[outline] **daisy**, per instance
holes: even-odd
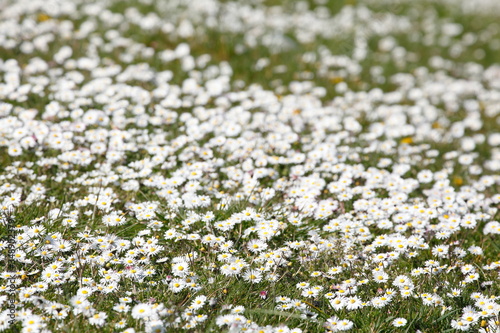
[[[89,318],[89,323],[96,326],[102,326],[104,325],[106,321],[107,315],[105,312],[100,312],[93,315],[93,316]]]
[[[334,332],[338,330],[338,324],[340,320],[338,317],[334,316],[335,317],[328,318],[324,325],[325,328]]]
[[[409,286],[413,284],[412,283],[410,278],[404,275],[399,275],[394,279],[393,284],[396,287],[401,288],[405,286]]]
[[[438,245],[434,247],[433,246],[432,253],[433,255],[438,257],[443,258],[447,257],[449,248],[449,246],[445,245]]]
[[[481,247],[477,246],[470,246],[472,247],[468,247],[470,248],[468,249],[471,254],[480,255],[484,254],[483,253],[483,251]]]
[[[266,250],[268,246],[265,242],[259,239],[254,239],[256,240],[252,240],[247,243],[247,246],[250,251],[256,253]]]
[[[343,309],[346,305],[346,300],[344,297],[340,296],[330,300],[330,304],[335,310],[339,310]]]
[[[389,303],[391,299],[389,297],[385,296],[379,296],[381,297],[376,297],[371,300],[371,303],[373,307],[377,308],[381,308],[385,306]]]
[[[169,283],[169,288],[173,291],[171,292],[177,293],[183,290],[186,286],[186,284],[184,280],[177,278],[173,278]]]
[[[452,320],[451,323],[451,327],[460,331],[468,331],[470,328],[470,323],[462,320]]]
[[[319,291],[314,288],[306,288],[302,291],[301,295],[305,297],[316,297],[318,295]]]
[[[187,262],[183,261],[172,264],[172,274],[174,274],[176,276],[182,277],[187,275],[188,273],[189,275],[189,265]]]
[[[381,283],[384,283],[388,281],[389,275],[383,271],[378,271],[380,272],[373,272],[373,275],[374,281]]]
[[[465,278],[463,282],[466,283],[464,284],[470,283],[479,279],[479,274],[475,273],[472,273],[468,274]]]
[[[252,283],[259,283],[262,279],[262,274],[260,271],[256,270],[247,270],[243,276],[243,278],[244,280]]]
[[[397,318],[393,320],[392,325],[395,327],[403,327],[407,324],[407,320],[404,318]]]
[[[122,303],[117,303],[113,308],[114,311],[121,313],[125,313],[129,311],[130,310],[130,306],[128,304]]]
[[[353,296],[351,297],[347,297],[345,300],[345,306],[347,310],[353,310],[358,309],[362,307],[362,300],[357,296]]]
[[[344,319],[345,320],[340,320],[337,325],[337,330],[341,331],[345,331],[349,330],[353,327],[354,323],[351,321]]]
[[[134,319],[145,319],[152,315],[152,310],[150,304],[141,303],[136,305],[132,308],[132,310],[131,314]]]
[[[193,310],[197,310],[203,307],[207,300],[207,297],[203,295],[199,296],[198,296],[192,301],[191,306]]]
[[[296,287],[299,289],[304,289],[309,287],[311,285],[307,282],[301,282],[297,284],[296,283]]]

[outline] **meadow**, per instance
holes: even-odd
[[[123,332],[258,332],[315,333],[338,332],[500,332],[500,2],[494,0],[75,0],[3,0],[0,6],[0,332]]]

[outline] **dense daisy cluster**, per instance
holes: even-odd
[[[20,0],[0,4],[0,204],[2,231],[1,258],[5,264],[0,276],[0,332],[47,332],[101,330],[108,332],[283,332],[394,331],[437,332],[446,330],[500,332],[500,65],[487,60],[500,49],[499,5],[496,0],[466,1],[385,1],[365,0],[343,5],[325,0],[284,2],[280,7],[264,1],[150,1]],[[15,304],[15,318],[11,321],[9,304]]]

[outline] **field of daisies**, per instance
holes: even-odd
[[[361,332],[500,332],[500,1],[494,0],[52,0],[4,0],[0,6],[0,332],[156,332],[286,332],[290,333]]]

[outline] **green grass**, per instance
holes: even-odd
[[[104,293],[97,290],[88,298],[97,310],[109,314],[104,328],[91,325],[87,317],[70,311],[64,319],[16,296],[17,307],[27,309],[44,318],[52,332],[121,331],[128,327],[144,332],[146,321],[111,310],[125,295],[133,299],[132,305],[162,303],[167,310],[162,318],[167,332],[178,332],[188,323],[189,311],[208,317],[195,328],[184,327],[189,332],[216,332],[229,330],[228,326],[219,326],[217,320],[237,305],[245,306],[244,317],[262,327],[285,325],[307,332],[324,332],[323,323],[334,316],[352,321],[354,332],[452,332],[450,322],[461,317],[464,308],[475,305],[470,296],[478,292],[494,300],[500,295],[498,269],[486,270],[484,266],[500,260],[499,235],[482,233],[485,225],[500,218],[498,209],[471,229],[462,228],[446,239],[438,239],[433,229],[451,213],[442,206],[421,233],[415,222],[399,233],[401,237],[421,236],[429,249],[415,249],[416,257],[404,255],[386,263],[389,280],[383,284],[373,280],[373,271],[380,265],[370,258],[376,254],[391,254],[397,251],[387,244],[369,251],[373,238],[394,233],[369,223],[353,204],[364,197],[361,191],[339,206],[327,219],[305,213],[296,202],[288,203],[290,188],[303,187],[304,177],[320,177],[328,185],[341,177],[332,167],[319,168],[321,163],[343,164],[396,173],[397,164],[407,163],[410,169],[401,176],[407,182],[425,169],[437,172],[449,168],[447,179],[457,193],[470,185],[480,204],[500,192],[498,182],[481,189],[478,181],[484,176],[499,176],[485,164],[495,158],[495,149],[485,140],[473,149],[477,156],[472,164],[483,168],[479,175],[457,161],[465,152],[459,137],[446,142],[442,137],[470,114],[464,105],[467,100],[479,101],[481,125],[478,129],[465,128],[463,137],[486,136],[500,132],[499,117],[485,114],[485,95],[458,96],[458,110],[450,110],[441,96],[423,98],[417,102],[406,96],[396,103],[382,100],[370,101],[365,108],[355,101],[378,88],[384,96],[405,90],[393,80],[399,73],[414,78],[419,68],[427,68],[430,74],[424,81],[412,83],[422,89],[428,83],[472,80],[465,70],[468,63],[485,67],[498,66],[498,13],[465,14],[455,5],[424,0],[416,2],[384,1],[218,1],[218,19],[231,5],[259,9],[271,18],[273,9],[291,20],[305,14],[305,8],[318,12],[327,8],[330,18],[355,8],[354,28],[337,37],[329,39],[317,32],[313,42],[301,42],[293,27],[276,31],[269,20],[263,27],[256,46],[248,46],[249,31],[220,31],[220,25],[205,27],[186,5],[169,12],[161,9],[164,2],[131,0],[106,3],[108,11],[124,15],[135,7],[143,16],[152,13],[176,26],[183,19],[195,21],[195,35],[183,38],[156,28],[148,31],[133,23],[121,23],[111,27],[100,18],[81,14],[86,2],[79,3],[76,15],[49,17],[43,10],[22,14],[16,21],[32,19],[36,23],[72,21],[77,32],[88,19],[96,21],[96,29],[88,38],[64,40],[57,35],[46,51],[22,52],[19,45],[10,49],[0,46],[0,60],[15,59],[23,70],[35,57],[45,60],[50,70],[62,67],[52,59],[63,45],[71,46],[74,60],[89,56],[91,47],[102,61],[99,67],[117,64],[124,70],[130,65],[147,64],[155,72],[172,71],[171,88],[181,87],[187,78],[203,74],[209,66],[221,69],[223,61],[232,68],[230,92],[248,94],[245,101],[230,101],[214,96],[201,106],[214,114],[202,119],[194,111],[195,106],[165,107],[179,115],[175,122],[137,126],[131,106],[124,109],[124,118],[131,122],[120,129],[131,134],[123,158],[110,163],[111,173],[102,166],[107,162],[106,154],[93,154],[94,160],[89,165],[65,164],[59,160],[53,165],[37,164],[40,158],[58,158],[62,151],[52,146],[27,148],[19,157],[8,154],[8,145],[0,147],[0,185],[15,189],[2,188],[3,211],[14,223],[18,237],[30,226],[45,227],[44,235],[16,242],[33,262],[5,261],[5,272],[16,272],[21,279],[16,288],[30,287],[42,281],[43,270],[58,261],[69,274],[60,286],[53,284],[35,295],[66,306],[88,278],[94,279],[90,286],[97,287],[106,270],[120,272],[119,291]],[[147,180],[154,177],[171,178],[198,162],[214,164],[204,171],[197,194],[209,196],[211,203],[205,207],[174,209]],[[262,115],[279,119],[280,128],[252,128],[244,121],[242,126],[267,146],[260,151],[255,145],[238,158],[238,148],[246,149],[247,137],[239,147],[208,146],[218,131],[228,127],[215,114],[225,121],[230,108],[245,107],[250,113],[250,122]],[[90,245],[103,236],[131,241],[140,235],[164,248],[156,255],[139,254],[144,261],[133,266],[156,270],[152,276],[137,280],[128,276],[131,266],[122,261],[92,261],[107,252]],[[364,136],[375,122],[382,125],[392,119],[375,112],[380,107],[397,106],[404,109],[404,124],[412,124],[418,115],[409,115],[408,107],[430,105],[436,109],[435,120],[427,121],[440,135],[424,135],[422,141],[414,135],[393,136],[385,132],[374,139]],[[19,118],[21,109],[38,109],[35,120],[52,127],[52,132],[71,133],[69,124],[80,120],[67,117],[43,119],[45,108],[52,100],[56,80],[72,70],[82,73],[85,80],[74,88],[77,92],[94,78],[89,70],[68,68],[53,76],[43,95],[29,93],[25,102],[7,96],[3,101],[15,106],[8,116]],[[149,165],[150,173],[129,178],[139,180],[139,189],[125,190],[126,176],[116,170],[119,165],[140,173],[146,166],[134,167],[133,162],[149,163],[155,156],[146,149],[152,145],[172,147],[172,142],[189,131],[190,125],[183,115],[189,114],[201,124],[214,120],[215,128],[169,153],[174,162],[166,168],[160,163]],[[355,310],[335,310],[323,294],[338,291],[336,286],[349,279],[370,279],[354,293],[366,303],[392,287],[396,290],[394,300],[380,310],[370,306]],[[306,246],[281,255],[286,264],[270,264],[263,276],[276,276],[252,285],[240,276],[223,275],[221,254],[231,253],[256,270],[296,239],[306,241]],[[223,168],[236,167],[245,175],[255,171],[258,158],[289,157],[296,152],[312,153],[316,148],[333,152],[331,157],[292,164],[278,163],[264,166],[275,174],[258,179],[252,192],[245,192],[244,178],[235,176]],[[268,248],[260,255],[248,251],[247,242],[258,237],[256,219],[240,221],[228,230],[217,229],[213,223],[229,220],[250,207],[268,220],[277,220],[280,232],[266,241]],[[392,54],[378,49],[382,38],[367,24],[381,22],[386,15],[409,19],[410,30],[388,32],[397,45],[415,57],[399,65]],[[425,266],[430,259],[446,266],[439,272],[411,277],[415,287],[413,296],[403,299],[391,283],[395,277]],[[99,200],[114,200],[109,211],[122,211],[127,222],[119,226],[104,225],[103,218],[108,212],[89,202],[85,207],[75,202],[110,190],[116,197]],[[190,72],[183,70],[183,59],[163,62],[160,52],[174,49],[181,43],[187,43],[194,61],[207,54],[210,58],[206,66]],[[172,259],[189,255],[190,279],[197,286],[174,293],[165,281],[173,278]],[[366,57],[356,62],[362,72],[352,73],[328,61],[346,55],[350,60],[359,49],[355,36],[366,35]],[[56,252],[48,259],[36,255],[57,231],[74,246],[71,252]],[[212,235],[232,242],[231,251],[223,252],[221,244],[211,245],[197,240],[164,238],[170,228],[184,235]],[[103,36],[112,28],[122,37],[130,39],[139,51],[128,62],[121,57],[132,49],[127,47],[105,48],[111,42]],[[363,224],[372,237],[361,241],[350,226],[331,231],[323,229],[333,219],[345,219]],[[432,184],[421,184],[397,207],[404,212],[406,206],[426,204]],[[132,204],[159,203],[152,219],[163,224],[156,229],[126,206]],[[292,104],[290,84],[305,81],[325,89],[326,95],[316,98],[310,93],[297,94]],[[292,46],[284,52],[263,45],[260,37],[273,32],[285,36]],[[298,132],[299,140],[290,143],[285,153],[270,138],[274,132]],[[439,44],[443,23],[459,23],[463,30],[445,46]],[[63,218],[48,219],[51,210],[78,211],[76,227],[63,226]],[[274,187],[279,178],[290,182],[269,201],[253,201],[265,188]],[[316,297],[305,297],[295,285],[305,281],[324,288]],[[471,263],[481,278],[463,286],[464,275],[459,268]],[[89,149],[92,142],[84,133],[74,133],[74,151]],[[150,91],[157,89],[157,81],[130,79],[124,84]],[[467,35],[479,37],[454,58],[449,51]],[[279,307],[278,296],[302,301],[305,310]],[[44,198],[25,203],[34,185],[41,183],[47,189]],[[202,216],[212,210],[215,221],[186,224],[186,219],[194,212]],[[480,245],[484,254],[460,257],[451,251]],[[346,130],[341,118],[352,115],[360,123],[360,132]],[[7,213],[7,199],[17,191],[23,191],[14,213]],[[438,294],[444,303],[432,306],[424,305],[420,294]],[[364,150],[376,141],[395,144],[393,151]],[[313,271],[325,272],[337,265],[344,270],[334,277],[311,277]],[[191,311],[188,306],[199,295],[207,296],[207,303],[200,311]],[[439,56],[453,64],[449,69],[431,68],[431,59]],[[91,103],[81,107],[84,112],[92,109],[105,110],[108,105],[90,96]],[[251,96],[252,86],[271,92],[274,101],[266,104],[264,96]],[[450,245],[450,255],[440,258],[431,253],[433,246]],[[323,187],[314,196],[315,201],[340,198]],[[387,188],[378,186],[371,190],[380,199],[397,196]],[[86,129],[117,130],[114,118],[106,125],[89,124]],[[152,98],[144,113],[151,117],[163,98]],[[305,214],[301,226],[289,224],[286,214]],[[367,175],[352,176],[351,188],[368,184]],[[431,148],[439,153],[428,166],[420,162]],[[379,65],[384,82],[375,80],[369,70]],[[486,208],[471,203],[465,212],[486,213]],[[10,139],[13,126],[7,125],[0,132],[0,138]],[[402,316],[409,322],[402,328],[393,327],[392,321]],[[209,147],[215,159],[206,159],[197,149]],[[473,332],[485,327],[486,316],[471,326]],[[154,50],[153,57],[143,57],[139,52],[148,46]],[[392,166],[376,167],[381,158],[391,159]],[[311,247],[329,243],[330,249],[316,252]],[[259,70],[254,67],[260,59],[267,59],[268,65]],[[295,165],[308,166],[303,176],[297,175]],[[446,296],[455,288],[463,288],[460,297]],[[20,332],[23,324],[19,322],[5,332]],[[217,206],[229,197],[233,199],[226,210]],[[457,150],[458,156],[447,161],[445,153]],[[407,160],[400,147],[414,149]],[[490,95],[496,90],[477,80]],[[425,35],[435,35],[433,43],[425,44]],[[123,252],[112,250],[113,258],[124,258]],[[76,235],[85,231],[93,236],[87,240]],[[103,185],[102,178],[115,175],[115,179]],[[156,134],[166,139],[161,144],[151,137]],[[123,319],[127,323],[122,329],[113,326]],[[2,225],[0,237],[6,237],[9,230]],[[342,82],[348,86],[347,92],[337,90]],[[369,11],[369,21],[363,21],[363,11]],[[278,112],[272,111],[272,102],[281,106]],[[185,101],[192,97],[186,92],[179,97]],[[62,109],[71,109],[69,103],[60,102]],[[131,96],[121,99],[137,105]],[[340,130],[332,130],[334,122],[339,122]],[[21,81],[26,84],[29,75],[23,74]],[[306,52],[315,60],[304,61]],[[228,180],[235,180],[235,186],[226,186]],[[8,295],[4,284],[0,295]],[[95,45],[99,37],[105,45]],[[183,185],[176,189],[184,195]],[[13,37],[20,44],[22,37]],[[0,254],[8,255],[6,247]]]

